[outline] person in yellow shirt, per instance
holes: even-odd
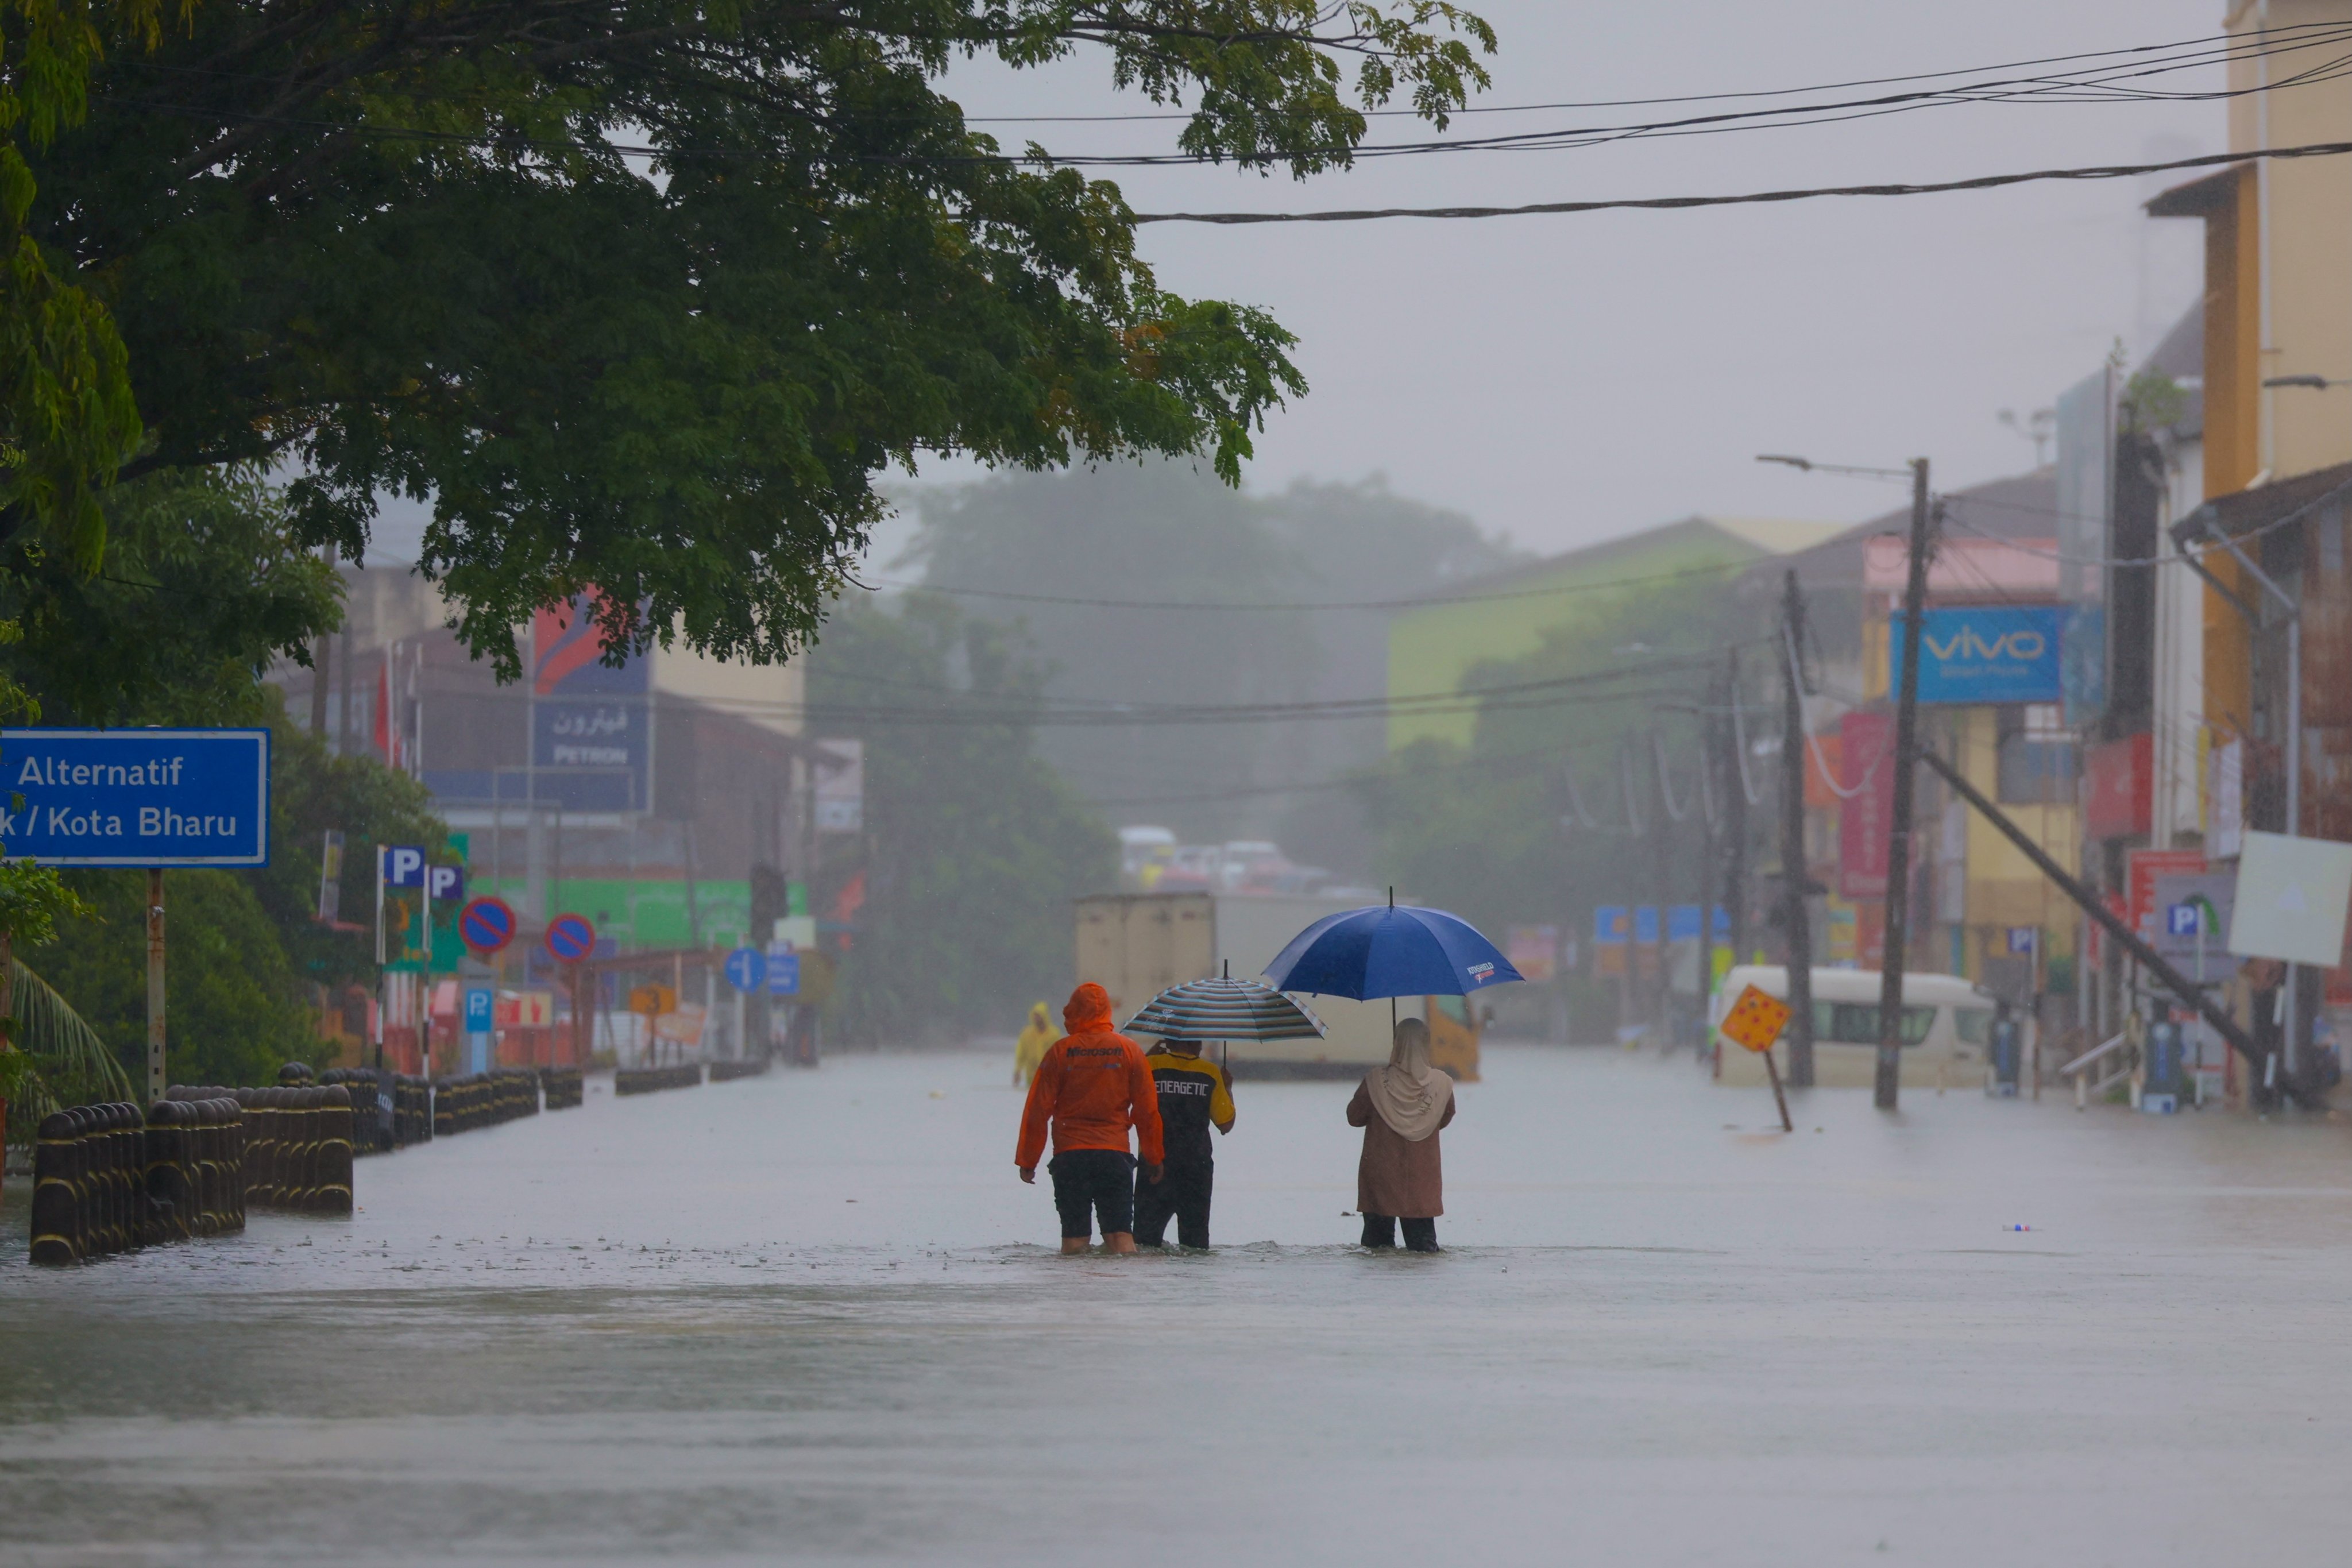
[[[1161,1247],[1170,1218],[1176,1220],[1180,1245],[1189,1248],[1207,1248],[1213,1180],[1213,1152],[1210,1131],[1213,1126],[1220,1136],[1231,1131],[1235,1117],[1228,1070],[1201,1057],[1201,1042],[1167,1038],[1145,1058],[1156,1087],[1166,1158],[1163,1180],[1137,1189],[1134,1235],[1139,1246]]]
[[[1017,1086],[1026,1086],[1032,1081],[1046,1052],[1061,1037],[1061,1031],[1053,1026],[1047,1005],[1042,1001],[1033,1005],[1027,1026],[1016,1039],[1013,1082]]]

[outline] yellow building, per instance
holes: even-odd
[[[2202,491],[2207,499],[2235,495],[2352,460],[2352,168],[2342,156],[2250,160],[2168,191],[2148,206],[2152,216],[2200,218],[2206,237]],[[2240,153],[2352,141],[2352,80],[2336,74],[2287,87],[2270,84],[2319,62],[2311,51],[2242,58],[2230,66],[2229,147]],[[2245,736],[2255,731],[2252,643],[2245,619],[2219,593],[2204,595],[2202,716],[2215,737]],[[2352,21],[2352,0],[2237,0],[2225,22],[2232,34]],[[2211,563],[2223,581],[2250,598],[2257,592],[2235,563],[2221,556]]]

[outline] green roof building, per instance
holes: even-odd
[[[1458,585],[1459,600],[1399,611],[1390,622],[1388,692],[1391,699],[1459,690],[1465,675],[1483,662],[1521,658],[1539,650],[1546,632],[1573,617],[1580,595],[1600,589],[1722,568],[1724,579],[1759,560],[1801,551],[1833,536],[1845,525],[1824,522],[1693,516]],[[1392,714],[1387,738],[1391,752],[1426,737],[1468,745],[1477,719],[1475,711]]]

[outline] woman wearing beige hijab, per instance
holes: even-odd
[[[1406,1018],[1396,1025],[1390,1063],[1366,1075],[1346,1110],[1349,1124],[1366,1130],[1359,1173],[1359,1207],[1364,1222],[1362,1243],[1367,1247],[1393,1247],[1400,1219],[1407,1249],[1421,1252],[1438,1252],[1433,1221],[1443,1211],[1439,1131],[1453,1120],[1454,1106],[1452,1078],[1430,1066],[1428,1026],[1423,1019]]]

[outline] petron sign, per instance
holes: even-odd
[[[2059,702],[2066,693],[2062,653],[2068,609],[2056,605],[1937,607],[1922,613],[1918,700],[1925,704],[1990,705]],[[1890,688],[1901,681],[1906,617],[1897,614],[1890,623]]]
[[[151,729],[85,730],[28,728],[0,731],[0,847],[9,856],[61,867],[261,867],[269,860],[270,736],[267,729],[188,730]]]

